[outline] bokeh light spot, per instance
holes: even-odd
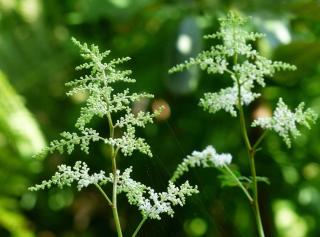
[[[291,42],[291,36],[289,31],[287,27],[283,22],[276,20],[270,20],[265,23],[265,27],[269,30],[273,32],[280,42],[284,44],[287,44]]]
[[[271,117],[272,116],[272,112],[269,106],[262,104],[258,106],[253,112],[253,119],[263,118],[267,117]]]
[[[27,22],[32,23],[36,21],[39,17],[40,16],[41,8],[39,0],[25,0],[20,2],[20,8],[19,6],[20,13]]]
[[[288,201],[283,200],[279,200],[273,203],[273,207],[275,215],[275,223],[281,237],[305,237],[307,232],[307,225],[305,220],[297,215],[294,210],[292,203]]]
[[[51,194],[49,198],[48,202],[50,209],[55,210],[59,210],[70,205],[73,201],[73,193],[69,190],[60,190]]]
[[[177,46],[178,51],[183,54],[189,54],[191,52],[192,48],[192,40],[190,36],[185,34],[180,34],[178,38],[176,48]]]
[[[166,120],[170,117],[171,113],[171,110],[169,104],[163,99],[157,99],[153,101],[152,106],[152,110],[153,112],[157,110],[161,107],[163,108],[163,109],[160,114],[156,117],[158,121],[159,120],[162,121]]]
[[[309,179],[313,179],[319,176],[320,170],[319,164],[315,163],[310,163],[306,165],[303,169],[303,174],[304,178]]]
[[[16,6],[16,0],[0,0],[0,6],[2,10],[11,10],[15,8]]]
[[[303,205],[308,205],[314,203],[318,203],[320,198],[320,194],[318,190],[313,187],[312,187],[308,186],[310,187],[305,187],[300,190],[298,197],[299,202]]]
[[[206,221],[201,218],[195,218],[190,221],[188,221],[186,222],[184,227],[186,232],[190,235],[195,237],[199,236],[203,236],[207,231],[208,227]]]
[[[119,8],[127,8],[130,4],[130,0],[109,0],[113,5]]]
[[[297,168],[291,167],[283,167],[283,169],[282,170],[285,181],[290,184],[295,184],[299,179],[299,174],[296,169]]]
[[[36,202],[36,194],[32,192],[26,192],[26,193],[22,195],[20,203],[21,207],[28,210],[32,209],[35,206]]]

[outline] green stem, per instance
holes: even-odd
[[[251,204],[252,203],[255,201],[253,199],[247,190],[236,176],[232,171],[227,165],[224,165],[224,167],[233,178],[234,178],[238,185],[243,191],[249,200]]]
[[[261,219],[258,200],[258,191],[257,186],[256,171],[255,166],[254,155],[255,151],[252,149],[248,136],[246,128],[244,115],[241,103],[241,95],[240,93],[239,98],[240,98],[238,103],[240,116],[240,119],[242,134],[245,141],[248,154],[249,158],[250,167],[252,179],[252,183],[253,197],[254,201],[253,202],[253,207],[257,226],[259,234],[259,237],[265,237]]]
[[[148,218],[144,217],[143,218],[137,227],[132,235],[132,237],[136,237],[142,226],[145,222],[147,219]]]
[[[252,149],[249,138],[248,137],[246,125],[244,113],[243,108],[241,102],[241,88],[238,80],[238,105],[240,121],[240,123],[243,139],[244,137],[245,144],[248,152],[250,153]]]
[[[260,144],[262,142],[265,137],[267,133],[267,130],[265,130],[255,143],[252,148],[252,150],[254,150],[255,151]]]
[[[107,201],[110,206],[112,207],[113,205],[110,199],[107,195],[103,190],[100,185],[96,184],[95,185],[99,191],[100,191],[103,196]]]
[[[249,141],[247,131],[245,125],[245,121],[243,112],[242,108],[241,101],[239,104],[239,108],[240,114],[240,120],[242,132],[245,141],[248,154],[249,158],[250,167],[252,179],[252,180],[253,200],[254,198],[253,206],[256,222],[259,234],[259,237],[265,237],[261,219],[258,200],[258,193],[257,184],[256,173],[254,157],[254,150],[252,150],[251,145]]]
[[[110,136],[110,138],[113,138],[114,136],[114,127],[110,113],[108,113],[107,116],[109,128],[110,132],[109,130]],[[114,149],[113,145],[112,148],[113,149]]]
[[[122,231],[121,226],[117,209],[117,189],[118,177],[116,163],[116,158],[114,155],[112,159],[113,178],[113,184],[112,199],[112,203],[113,203],[112,207],[113,215],[117,232],[118,236],[118,237],[122,237]],[[112,147],[112,153],[114,153],[114,149]]]
[[[237,79],[238,95],[238,106],[240,121],[240,125],[242,133],[245,143],[248,154],[250,167],[252,178],[253,201],[253,208],[256,222],[259,235],[259,237],[265,237],[265,236],[261,219],[260,210],[258,200],[258,193],[257,182],[254,156],[255,152],[255,151],[251,145],[250,140],[249,140],[247,131],[245,118],[242,105],[241,96],[241,84],[237,75],[235,75],[236,81]],[[234,64],[237,64],[237,55],[235,55],[234,60]],[[262,141],[263,137],[260,139],[258,139],[259,143],[258,144]]]
[[[250,168],[252,176],[252,185],[254,200],[253,205],[256,222],[259,234],[260,237],[265,237],[265,236],[261,219],[259,204],[258,199],[258,194],[257,183],[256,174],[254,153],[251,152],[249,156]]]
[[[117,187],[118,179],[117,168],[116,159],[118,148],[115,151],[114,146],[111,146],[112,167],[113,175],[113,179],[112,198],[112,210],[115,223],[116,230],[118,235],[118,237],[122,237],[122,231],[118,213],[117,206]],[[114,136],[114,128],[111,116],[109,113],[107,115],[110,132],[110,138],[113,138]]]

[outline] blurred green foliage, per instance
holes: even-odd
[[[28,224],[27,220],[21,213],[21,207],[28,209],[32,208],[35,203],[35,194],[27,193],[26,189],[31,183],[31,178],[35,176],[40,171],[41,167],[40,161],[31,160],[31,156],[36,152],[39,152],[44,145],[44,139],[36,121],[24,105],[16,91],[12,88],[4,74],[0,72],[0,162],[0,181],[1,185],[0,208],[0,225],[12,234],[12,236],[23,237],[29,237],[34,236],[31,231],[27,228]],[[19,198],[21,202],[19,205]]]
[[[269,57],[297,65],[298,71],[281,73],[273,80],[269,80],[270,87],[263,89],[261,99],[245,112],[253,118],[257,113],[267,111],[274,107],[278,97],[283,96],[290,105],[295,106],[302,100],[320,114],[320,2],[315,0],[249,0],[245,1],[233,0],[81,0],[58,1],[50,0],[0,0],[0,184],[0,236],[24,236],[58,237],[114,235],[111,213],[98,193],[90,189],[77,194],[74,189],[45,192],[34,195],[26,191],[28,186],[52,174],[57,164],[63,162],[74,164],[75,157],[86,160],[93,170],[110,167],[106,147],[95,147],[90,158],[79,151],[72,158],[56,154],[42,161],[31,159],[31,154],[35,153],[44,143],[43,136],[52,141],[62,130],[70,130],[77,116],[81,97],[66,98],[64,83],[79,76],[73,69],[80,60],[77,51],[70,41],[71,35],[89,43],[96,43],[103,49],[111,49],[114,57],[129,56],[134,59],[128,65],[137,81],[136,91],[145,91],[155,94],[156,98],[151,104],[166,103],[170,106],[169,117],[147,128],[144,135],[153,148],[155,159],[147,159],[137,154],[131,159],[120,159],[120,168],[135,164],[135,178],[159,190],[163,189],[171,173],[182,158],[195,149],[201,149],[210,144],[214,145],[219,152],[230,152],[235,158],[235,167],[245,171],[249,168],[237,120],[222,112],[213,116],[204,112],[197,106],[199,97],[208,90],[217,90],[226,82],[217,76],[211,78],[195,70],[175,77],[166,73],[169,67],[207,47],[200,35],[214,32],[217,27],[217,18],[231,9],[253,17],[253,28],[268,35],[266,39],[255,46]],[[269,135],[257,157],[257,167],[259,175],[268,177],[272,185],[260,183],[262,216],[267,236],[292,237],[320,237],[320,166],[319,125],[312,130],[305,131],[289,151],[277,136]],[[241,236],[245,237],[256,236],[250,207],[238,189],[221,189],[218,174],[213,170],[194,170],[189,174],[191,183],[198,184],[201,194],[191,200],[186,208],[177,210],[175,218],[147,222],[141,232],[141,236],[210,236],[225,237]],[[134,225],[139,222],[139,215],[120,198],[120,214],[126,235],[131,232]],[[260,131],[252,128],[251,139],[258,137]],[[94,122],[97,129],[103,131],[106,124]]]

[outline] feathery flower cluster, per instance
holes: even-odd
[[[255,92],[257,86],[262,87],[266,86],[265,77],[272,77],[277,71],[284,70],[296,70],[295,66],[285,63],[277,61],[272,61],[262,56],[253,47],[251,42],[265,35],[246,31],[247,19],[230,12],[227,17],[219,19],[220,23],[220,30],[214,34],[205,36],[206,39],[214,39],[220,43],[205,51],[200,52],[197,56],[186,61],[170,69],[168,73],[180,72],[196,65],[209,74],[226,74],[230,80],[230,87],[224,88],[217,92],[213,92],[205,93],[199,104],[203,108],[210,113],[216,113],[217,111],[224,110],[236,118],[238,109],[240,116],[240,120],[243,134],[250,157],[250,163],[252,179],[238,176],[227,165],[231,163],[232,157],[230,154],[218,154],[211,145],[201,152],[195,151],[184,159],[178,167],[170,180],[174,182],[192,167],[211,167],[222,168],[223,173],[222,177],[224,185],[232,186],[236,185],[240,187],[254,207],[255,216],[258,224],[259,236],[264,236],[263,227],[261,223],[257,198],[258,194],[257,181],[268,181],[263,177],[257,177],[255,169],[254,156],[255,147],[263,140],[264,134],[260,137],[256,144],[252,146],[247,136],[246,123],[242,107],[248,105],[261,95]],[[297,124],[303,125],[310,128],[310,124],[315,122],[317,115],[310,109],[304,110],[304,104],[302,103],[298,106],[294,112],[290,111],[280,98],[273,116],[270,118],[260,118],[254,121],[252,126],[259,126],[268,130],[273,130],[279,134],[284,140],[289,148],[291,145],[291,136],[294,138],[300,135]],[[248,182],[252,190],[252,194],[247,188],[243,181]]]
[[[135,135],[135,129],[132,125],[127,125],[127,129],[124,133],[120,138],[113,138],[105,139],[105,143],[106,143],[119,148],[122,153],[126,156],[131,156],[133,152],[133,151],[137,150],[144,154],[149,155],[147,156],[152,157],[152,153],[149,145],[146,143],[144,138],[137,138]]]
[[[37,156],[43,156],[49,153],[47,152],[52,153],[57,150],[60,154],[64,153],[65,151],[69,154],[70,154],[74,151],[75,145],[80,145],[81,150],[85,152],[87,155],[89,152],[89,145],[91,141],[96,142],[94,141],[104,140],[104,138],[100,137],[98,132],[93,129],[89,128],[84,128],[84,129],[80,131],[81,135],[76,134],[78,133],[63,132],[59,135],[63,138],[59,140],[54,140],[50,142],[49,146],[43,149]]]
[[[222,89],[217,93],[211,93],[209,92],[204,94],[204,97],[200,99],[200,106],[201,106],[210,113],[214,113],[220,110],[225,110],[225,111],[230,113],[232,116],[237,117],[237,113],[235,109],[238,103],[238,90],[237,85],[234,85],[234,87],[230,87],[223,89]],[[242,105],[247,105],[251,103],[254,99],[260,96],[260,94],[251,92],[249,88],[248,90],[244,85],[242,88],[241,94],[242,98]]]
[[[272,117],[262,117],[255,120],[252,124],[253,127],[259,126],[264,129],[271,130],[275,131],[277,133],[281,136],[288,147],[291,147],[291,143],[290,134],[294,138],[298,137],[300,134],[296,124],[303,125],[310,129],[310,123],[315,123],[317,116],[313,110],[309,108],[304,111],[304,103],[300,103],[294,112],[290,111],[287,105],[283,101],[280,97],[276,107],[276,108]]]
[[[43,151],[40,155],[44,155],[48,152],[52,153],[57,150],[61,153],[66,151],[68,154],[72,153],[76,145],[80,145],[81,150],[88,153],[90,142],[101,141],[112,146],[114,150],[120,151],[126,156],[131,156],[134,151],[137,150],[151,157],[152,155],[150,148],[143,138],[136,137],[136,131],[135,127],[145,127],[147,123],[152,123],[154,118],[161,112],[162,108],[153,113],[141,111],[134,115],[131,110],[130,104],[142,98],[151,98],[152,95],[144,93],[140,94],[134,93],[130,95],[129,88],[116,94],[111,86],[114,83],[119,81],[132,83],[136,81],[128,76],[132,73],[128,70],[124,71],[119,71],[114,67],[118,64],[129,60],[129,58],[116,59],[104,64],[103,60],[111,51],[100,53],[98,46],[83,44],[73,39],[74,43],[80,48],[83,58],[90,61],[81,65],[76,69],[86,69],[90,70],[90,74],[66,84],[72,88],[68,93],[69,96],[85,91],[88,96],[86,103],[81,109],[80,116],[75,125],[80,133],[75,133],[65,132],[61,133],[62,139],[53,141]],[[41,189],[50,188],[55,185],[61,188],[76,183],[79,190],[92,184],[99,185],[104,185],[111,182],[117,193],[125,193],[130,204],[137,206],[145,218],[157,219],[161,219],[160,215],[165,213],[171,216],[174,214],[173,207],[177,205],[184,206],[186,197],[198,192],[197,186],[191,186],[187,181],[180,186],[176,186],[170,181],[166,191],[158,193],[151,188],[130,178],[132,167],[128,168],[121,174],[119,170],[115,171],[107,177],[103,171],[89,175],[89,169],[84,162],[77,161],[73,167],[62,165],[58,166],[58,171],[48,180],[42,181],[42,183],[29,188],[32,191],[37,191]],[[106,138],[100,136],[99,133],[91,128],[86,127],[94,116],[104,117],[108,120],[110,129],[114,130],[117,128],[123,130],[122,136],[118,137],[114,137],[112,131],[110,136]],[[111,116],[115,113],[120,113],[120,117],[114,124]],[[116,202],[114,197],[111,202]]]
[[[45,180],[41,183],[29,188],[30,191],[35,191],[42,190],[47,188],[51,188],[52,185],[56,185],[60,188],[67,186],[71,186],[72,183],[77,182],[77,187],[79,191],[84,188],[89,186],[91,184],[98,184],[105,181],[106,179],[104,171],[100,171],[99,173],[95,173],[89,176],[89,170],[90,170],[85,162],[77,161],[74,166],[74,167],[63,165],[58,166],[58,171],[52,176],[50,180]]]
[[[256,85],[265,86],[264,77],[273,75],[276,71],[283,70],[295,70],[295,66],[285,63],[276,61],[274,62],[262,56],[255,50],[254,50],[249,42],[265,36],[262,34],[246,31],[245,27],[248,20],[230,12],[227,17],[219,19],[220,23],[220,30],[214,34],[205,36],[206,39],[219,39],[221,44],[213,46],[209,50],[201,52],[198,56],[176,66],[169,70],[170,73],[182,71],[195,65],[200,67],[202,70],[206,70],[208,74],[221,74],[228,73],[233,82],[233,86],[222,89],[216,93],[206,93],[200,101],[200,106],[211,113],[214,113],[220,110],[224,110],[233,116],[237,116],[236,107],[240,105],[248,105],[261,95],[252,91]]]
[[[232,159],[232,155],[223,153],[222,154],[218,154],[214,148],[211,145],[206,147],[203,151],[199,152],[200,151],[193,151],[192,154],[187,156],[177,168],[170,180],[174,182],[186,172],[188,172],[190,167],[205,167],[203,168],[209,167],[213,167],[220,168],[231,163]]]
[[[74,126],[80,131],[76,133],[65,132],[61,133],[62,139],[53,141],[37,156],[45,156],[48,152],[52,153],[57,150],[61,153],[67,151],[68,154],[72,153],[76,145],[80,145],[81,150],[88,154],[90,142],[102,141],[106,144],[109,144],[119,148],[125,156],[130,155],[137,150],[151,157],[152,155],[150,148],[143,138],[136,137],[136,131],[134,126],[143,127],[148,123],[152,123],[154,117],[158,114],[160,110],[152,113],[142,111],[135,115],[131,112],[130,104],[143,98],[152,98],[153,95],[145,93],[130,93],[129,89],[116,93],[112,87],[113,83],[120,82],[134,83],[135,79],[130,78],[131,70],[118,70],[116,66],[131,59],[127,57],[124,58],[114,59],[107,63],[103,62],[105,58],[110,54],[110,51],[100,52],[98,47],[94,45],[89,46],[85,43],[81,44],[78,40],[72,39],[75,44],[80,48],[81,56],[88,61],[77,67],[78,70],[84,69],[89,70],[89,74],[65,84],[71,88],[67,94],[70,96],[84,91],[87,95],[86,103],[81,109],[80,115]],[[120,113],[121,116],[113,126],[123,130],[123,136],[118,138],[103,138],[95,130],[86,127],[94,116],[103,117],[109,120],[114,113]]]
[[[179,205],[183,206],[185,203],[186,196],[191,196],[191,195],[199,192],[196,186],[191,186],[188,181],[187,181],[180,186],[175,186],[170,180],[166,192],[162,192],[158,193],[153,189],[141,183],[134,180],[129,176],[132,171],[132,167],[125,169],[122,175],[117,170],[118,178],[117,188],[118,193],[125,193],[127,197],[128,201],[131,205],[137,206],[140,211],[145,218],[156,219],[160,220],[161,216],[160,215],[165,213],[173,218],[174,213],[173,206]],[[109,180],[113,183],[113,176],[111,173],[109,176]]]

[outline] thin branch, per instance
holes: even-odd
[[[132,237],[136,237],[142,226],[145,222],[147,219],[148,218],[144,217],[143,218],[137,227],[132,235]]]
[[[118,152],[118,148],[117,147],[115,151],[113,144],[111,147],[112,166],[113,178],[112,197],[112,208],[115,225],[118,236],[118,237],[122,237],[123,236],[120,222],[117,207],[117,187],[118,179],[117,170],[116,157]],[[111,139],[114,138],[114,127],[111,115],[110,113],[107,113],[107,118],[109,127],[110,137]]]
[[[266,130],[265,130],[255,143],[252,148],[252,150],[256,150],[256,149],[263,140],[265,137],[268,131]]]
[[[100,191],[103,196],[107,201],[110,206],[112,207],[113,205],[111,200],[110,199],[101,187],[100,185],[96,184],[95,185],[99,191]]]
[[[222,166],[227,170],[230,175],[234,178],[238,185],[243,191],[249,200],[251,204],[252,202],[253,204],[254,200],[249,193],[247,189],[246,189],[238,178],[227,165]]]

